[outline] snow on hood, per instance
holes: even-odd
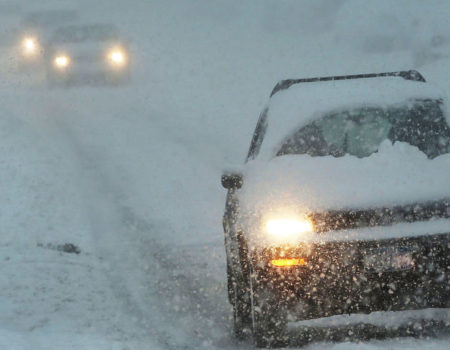
[[[287,155],[274,158],[268,162],[254,160],[249,162],[244,172],[244,184],[239,193],[244,229],[248,234],[250,246],[279,244],[278,239],[263,234],[261,230],[265,221],[272,216],[295,216],[335,209],[362,209],[386,207],[450,198],[450,153],[430,160],[417,147],[399,141],[394,144],[387,140],[380,145],[379,151],[366,158],[358,158],[350,155],[339,158],[329,157],[312,157],[308,155]],[[382,238],[376,228],[367,228],[364,232],[357,230],[334,231],[318,236],[316,234],[301,236],[302,241],[316,241]],[[399,237],[400,233],[407,235],[442,233],[442,227],[448,228],[450,220],[441,220],[438,226],[432,220],[415,233],[401,224],[392,232],[383,227],[384,238]],[[422,223],[411,223],[411,227]]]
[[[287,155],[274,158],[268,162],[254,161],[249,162],[244,175],[244,184],[240,194],[243,207],[246,211],[268,212],[279,206],[294,206],[308,212],[332,209],[351,209],[398,205],[450,197],[450,155],[446,154],[431,160],[417,148],[406,143],[398,142],[392,145],[387,139],[380,146],[379,151],[366,158],[359,158],[349,155],[339,158],[330,156],[320,157],[312,157],[308,155]]]
[[[319,118],[332,111],[361,107],[386,107],[394,105],[405,104],[414,99],[446,99],[445,94],[432,84],[406,80],[399,77],[384,77],[378,78],[357,79],[296,84],[286,90],[280,91],[271,98],[268,108],[268,125],[258,158],[267,160],[274,156],[279,149],[280,144],[287,136],[300,127],[313,120]],[[449,121],[448,113],[444,109],[444,113]]]

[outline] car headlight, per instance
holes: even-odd
[[[112,65],[117,67],[121,67],[124,66],[127,62],[127,56],[125,51],[117,48],[118,49],[113,49],[108,52],[107,57],[108,62]]]
[[[59,55],[54,58],[54,65],[58,68],[66,68],[70,63],[70,58],[66,55]]]
[[[38,44],[36,39],[32,37],[25,37],[22,42],[22,50],[25,55],[30,56],[36,54],[38,49]]]
[[[266,222],[265,228],[268,234],[278,237],[283,238],[293,238],[305,233],[310,233],[314,231],[313,223],[309,219],[305,218],[300,219],[298,218],[284,218],[280,219],[273,219]]]

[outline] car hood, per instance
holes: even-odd
[[[390,141],[386,141],[380,145],[379,151],[366,158],[358,158],[350,155],[340,158],[328,157],[311,157],[307,155],[291,155],[276,157],[267,162],[251,161],[244,172],[244,184],[239,194],[244,211],[254,213],[269,212],[286,207],[294,207],[308,213],[327,210],[358,209],[386,207],[450,198],[450,155],[446,154],[431,160],[417,148],[406,143],[398,142],[392,145]]]
[[[449,214],[450,182],[450,154],[440,156],[431,160],[415,147],[398,142],[393,145],[388,141],[380,145],[379,151],[366,158],[347,156],[339,158],[330,157],[311,157],[307,155],[293,155],[276,157],[267,162],[250,161],[244,172],[244,184],[238,192],[240,207],[239,229],[246,233],[251,247],[328,241],[380,239],[447,232],[450,224]],[[320,223],[339,222],[324,229],[306,234],[292,240],[288,238],[269,236],[265,233],[264,223],[271,218],[289,217],[298,215],[311,217],[315,226]],[[423,212],[415,216],[416,209]]]
[[[81,57],[93,55],[103,55],[112,48],[121,46],[117,42],[111,41],[86,41],[84,42],[66,43],[54,44],[50,46],[50,50],[51,54],[60,53],[65,53],[71,56],[81,56]]]

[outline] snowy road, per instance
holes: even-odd
[[[12,270],[6,279],[32,285],[36,290],[32,295],[19,293],[12,301],[23,308],[9,310],[19,324],[21,319],[31,333],[28,342],[46,344],[45,332],[55,327],[55,315],[64,316],[69,305],[83,313],[70,313],[76,324],[67,324],[66,329],[78,329],[78,334],[70,344],[75,348],[82,346],[103,346],[104,337],[118,344],[124,343],[135,348],[247,348],[250,343],[236,344],[231,333],[230,307],[226,304],[224,266],[221,232],[217,230],[214,240],[192,243],[179,237],[180,232],[150,215],[140,218],[140,208],[133,208],[133,186],[140,183],[132,180],[126,165],[131,165],[135,161],[115,152],[122,152],[121,140],[114,136],[114,142],[101,136],[104,123],[79,109],[71,112],[69,117],[61,118],[61,108],[50,107],[54,98],[38,93],[27,95],[36,105],[28,104],[35,112],[28,121],[38,135],[37,139],[45,140],[46,153],[35,155],[45,162],[50,154],[63,163],[51,168],[59,173],[68,165],[76,180],[76,191],[80,194],[79,203],[70,203],[69,208],[83,208],[82,219],[76,220],[88,225],[74,237],[68,232],[60,239],[59,232],[37,240],[45,245],[19,249],[8,262]],[[401,335],[445,335],[433,324],[420,333],[414,324],[398,329],[369,326],[345,326],[346,321],[337,326],[312,328],[305,334],[302,326],[292,329],[291,343],[293,347],[326,339],[337,341],[362,341],[375,334],[377,338],[389,338]],[[58,253],[46,248],[45,244],[55,242],[62,243],[64,239],[76,242],[84,252],[79,256]],[[137,138],[128,142],[127,153],[133,146],[138,155],[146,142]],[[148,148],[164,141],[156,134],[152,135],[144,134]],[[51,306],[50,310],[38,308],[33,304],[40,294],[43,305]],[[57,337],[49,341],[65,343],[68,335],[62,336],[56,326]],[[13,273],[17,264],[28,266],[19,273]],[[59,107],[66,97],[64,91],[58,98]],[[12,255],[11,251],[4,247],[2,256]],[[29,312],[40,316],[29,320]],[[76,104],[87,109],[91,108],[84,103]],[[118,123],[124,133],[124,123]],[[43,117],[43,110],[51,111]],[[94,331],[95,337],[86,337]],[[7,342],[12,341],[8,332]],[[113,119],[107,125],[114,125]],[[78,229],[67,227],[68,231]]]
[[[304,8],[281,6],[276,11],[272,1],[263,1],[258,9],[238,2],[202,1],[185,2],[141,1],[123,11],[124,1],[79,2],[80,12],[92,21],[104,20],[104,8],[108,8],[108,20],[119,23],[132,39],[136,60],[132,84],[119,88],[97,87],[78,87],[66,90],[48,89],[40,76],[21,76],[7,69],[1,82],[0,155],[0,258],[3,277],[0,281],[0,349],[252,349],[251,341],[239,343],[233,339],[231,307],[227,304],[225,266],[221,221],[224,193],[219,186],[220,171],[225,165],[242,160],[256,119],[274,82],[291,74],[303,75],[375,70],[392,70],[414,62],[408,50],[398,51],[369,53],[355,46],[333,44],[337,37],[349,35],[342,19],[348,9],[358,7],[350,1],[338,14],[335,6],[309,5]],[[307,349],[390,348],[448,349],[450,338],[444,328],[448,312],[422,329],[416,321],[386,329],[367,319],[356,319],[357,326],[348,326],[348,319],[338,320],[330,326],[311,325],[305,336],[305,325],[297,325],[292,329],[290,349],[309,343]],[[315,22],[301,15],[304,25],[297,27],[293,18],[304,11],[322,19],[314,23],[315,35],[307,28]],[[55,247],[69,241],[82,249],[79,255],[60,252]],[[287,24],[278,26],[276,21],[280,16],[288,19]],[[367,36],[379,34],[369,25]],[[396,323],[398,317],[380,315]],[[438,69],[425,66],[436,77]],[[302,33],[302,40],[298,41],[297,30]],[[300,65],[293,57],[301,57]],[[380,5],[380,14],[387,7]]]

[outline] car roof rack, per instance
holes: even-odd
[[[290,79],[279,81],[272,91],[270,97],[271,97],[280,90],[284,90],[295,84],[302,83],[316,82],[325,81],[344,80],[355,79],[370,78],[383,77],[400,77],[406,80],[409,80],[421,82],[427,82],[424,78],[418,71],[414,70],[410,70],[406,71],[389,72],[381,73],[360,74],[354,75],[334,76],[322,77],[309,78],[297,79]]]

